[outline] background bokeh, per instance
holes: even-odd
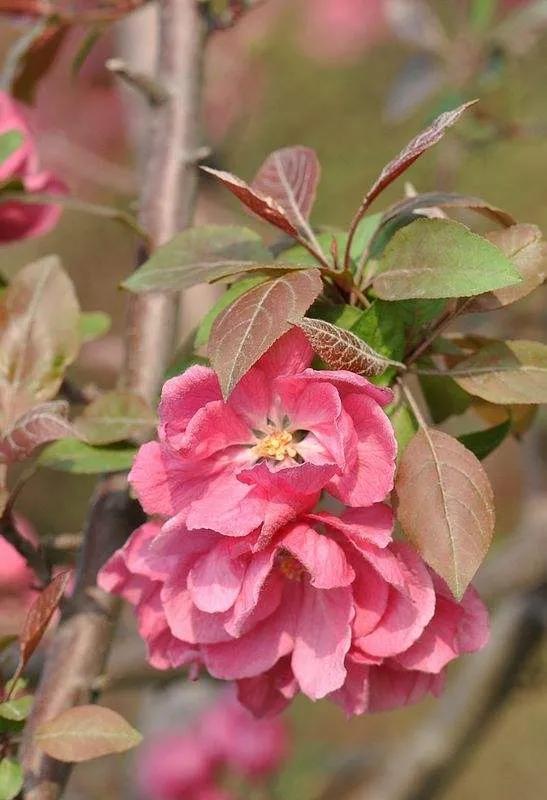
[[[419,190],[427,191],[439,186],[483,197],[508,210],[519,220],[536,223],[547,232],[547,36],[515,47],[504,57],[495,51],[473,78],[469,41],[458,42],[464,3],[432,2],[450,33],[445,47],[452,53],[437,71],[424,63],[435,59],[407,37],[394,35],[381,0],[291,0],[268,0],[231,30],[214,34],[207,56],[204,128],[214,164],[249,179],[269,151],[285,145],[304,144],[316,148],[324,173],[313,222],[343,226],[379,170],[436,112],[471,96],[481,97],[482,122],[470,123],[412,167],[407,176]],[[30,110],[45,165],[55,170],[79,198],[131,208],[139,183],[134,144],[139,140],[139,106],[104,68],[105,59],[121,52],[147,69],[153,62],[153,11],[147,10],[116,26],[100,40],[77,77],[70,73],[78,36],[67,37],[59,61],[40,85],[36,106]],[[118,223],[68,210],[57,229],[45,238],[0,249],[0,271],[9,275],[34,258],[53,251],[60,254],[74,281],[84,310],[106,310],[114,320],[106,338],[85,346],[75,378],[112,386],[122,358],[121,338],[126,298],[117,286],[133,265],[135,241]],[[539,799],[545,796],[545,742],[547,738],[547,680],[539,658],[459,769],[441,800],[490,800]],[[291,756],[272,787],[272,796],[286,800],[311,800],[319,794],[326,775],[355,751],[374,755],[390,741],[412,736],[413,727],[431,705],[348,721],[332,706],[299,700],[288,715],[293,744]],[[93,480],[42,472],[25,489],[19,506],[42,534],[78,532]],[[485,462],[495,486],[499,516],[499,543],[518,525],[531,479],[546,487],[544,465],[535,463],[541,474],[532,476],[523,451],[511,440]],[[105,699],[143,729],[156,727],[168,707],[181,713],[170,725],[189,717],[202,690],[181,682],[148,690],[137,689],[131,682]],[[71,800],[135,798],[130,757],[111,758],[77,769],[67,794]],[[546,292],[544,287],[502,319],[506,337],[544,339],[547,327]],[[248,220],[236,203],[204,181],[198,208],[198,221]],[[137,668],[143,655],[129,613],[124,617],[113,657],[114,674]],[[214,295],[199,289],[183,304],[181,342]],[[0,59],[21,31],[20,22],[0,21]],[[386,192],[383,205],[401,196],[401,180]],[[539,449],[545,449],[544,421],[540,421]],[[420,77],[424,82],[422,94],[410,95]]]

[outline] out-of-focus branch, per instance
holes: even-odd
[[[0,534],[26,561],[29,566],[33,571],[40,582],[45,585],[49,582],[51,575],[49,566],[42,549],[20,534],[9,511],[5,511],[0,520]]]
[[[123,544],[131,532],[143,519],[138,503],[130,498],[125,475],[114,475],[101,481],[91,501],[73,596],[63,613],[61,622],[52,640],[36,695],[34,708],[26,727],[22,747],[22,761],[25,772],[25,799],[30,800],[56,800],[61,796],[71,768],[46,756],[35,744],[34,733],[39,724],[76,704],[89,702],[94,698],[98,679],[104,670],[118,609],[118,601],[96,588],[97,573],[111,553]],[[168,91],[165,102],[150,111],[148,150],[140,200],[140,224],[147,230],[153,247],[163,243],[191,222],[197,185],[196,164],[187,154],[196,152],[199,142],[199,115],[202,53],[205,35],[205,25],[195,0],[161,0],[160,7],[158,62],[155,79]],[[130,301],[126,340],[126,358],[121,384],[152,402],[156,397],[171,350],[176,310],[174,300],[163,294],[134,295]],[[147,254],[140,252],[139,260]]]

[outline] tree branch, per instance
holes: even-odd
[[[98,677],[103,673],[118,610],[118,601],[96,588],[97,573],[112,552],[123,544],[131,532],[143,519],[140,507],[130,498],[125,475],[108,476],[100,482],[91,502],[73,597],[64,612],[47,654],[43,673],[37,690],[33,712],[26,726],[21,752],[25,775],[25,799],[30,800],[56,800],[61,796],[71,768],[46,756],[34,743],[34,732],[41,723],[73,705],[92,701]],[[191,223],[197,185],[196,165],[185,154],[195,152],[199,144],[199,116],[202,53],[205,35],[205,25],[194,0],[161,0],[156,81],[167,89],[168,96],[163,104],[150,111],[149,147],[140,200],[140,223],[147,231],[154,248]],[[172,297],[159,294],[132,295],[129,305],[126,341],[126,358],[121,384],[152,402],[156,398],[171,351],[177,305]],[[147,254],[140,252],[139,261]]]

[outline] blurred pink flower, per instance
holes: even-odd
[[[138,764],[138,785],[142,795],[151,800],[231,800],[233,796],[216,786],[224,770],[254,782],[274,773],[281,765],[287,753],[287,734],[284,723],[279,719],[257,721],[239,704],[232,690],[223,693],[183,730],[165,732],[154,737],[142,748]]]
[[[299,37],[304,51],[309,55],[322,60],[350,60],[361,54],[367,47],[382,38],[388,31],[383,6],[384,0],[306,0],[299,29]]]
[[[34,574],[24,559],[4,538],[0,535],[0,635],[4,635],[17,633],[22,623],[27,610],[35,595],[33,584],[35,580]],[[32,526],[24,517],[17,515],[15,522],[19,533],[30,541],[36,541],[36,535]]]
[[[140,450],[129,477],[147,513],[175,516],[190,529],[209,529],[233,537],[245,536],[261,525],[261,534],[254,546],[263,547],[275,532],[299,513],[312,508],[323,489],[349,506],[369,506],[384,499],[393,487],[396,447],[393,429],[382,407],[391,401],[392,391],[377,387],[364,378],[347,371],[317,371],[309,368],[313,353],[304,335],[295,329],[280,338],[238,384],[226,403],[222,398],[218,378],[212,369],[196,365],[164,385],[160,407],[160,442],[146,443]]]
[[[18,131],[22,137],[22,144],[0,164],[0,182],[20,181],[28,194],[36,193],[61,194],[66,191],[65,185],[51,173],[40,169],[37,153],[33,139],[20,107],[10,96],[0,91],[0,135],[12,131]],[[8,243],[48,233],[56,224],[61,212],[57,205],[41,205],[9,201],[0,203],[0,243]]]
[[[443,582],[434,576],[411,547],[391,539],[392,515],[389,507],[379,504],[368,508],[347,510],[338,517],[323,513],[307,514],[280,530],[264,549],[254,550],[260,531],[235,540],[205,530],[190,532],[178,518],[168,521],[157,538],[142,528],[136,531],[124,549],[109,561],[99,577],[104,590],[117,592],[137,606],[142,636],[161,650],[165,643],[164,661],[176,666],[177,639],[180,649],[179,663],[202,662],[215,678],[239,681],[239,699],[259,716],[279,711],[300,691],[315,700],[329,695],[351,714],[403,705],[418,699],[428,691],[439,692],[444,665],[462,653],[479,649],[487,639],[487,611],[471,588],[460,604],[453,600]],[[155,624],[143,625],[144,611]],[[155,639],[158,630],[167,638]]]

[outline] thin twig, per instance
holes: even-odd
[[[76,704],[92,702],[97,678],[103,674],[119,606],[117,600],[96,588],[97,573],[114,550],[120,547],[143,519],[140,507],[129,495],[126,475],[109,476],[100,482],[91,501],[73,596],[63,611],[61,622],[52,640],[36,695],[33,710],[25,728],[21,754],[25,775],[25,800],[58,800],[64,790],[71,766],[47,757],[36,745],[34,734],[39,724]],[[162,244],[192,221],[197,183],[196,167],[183,154],[197,152],[199,145],[199,116],[202,56],[206,27],[194,0],[163,0],[160,4],[158,83],[169,88],[169,100],[150,110],[149,152],[141,187],[139,223],[148,231],[153,248]],[[171,352],[177,306],[171,297],[153,293],[130,297],[122,385],[151,402],[155,400]],[[141,250],[139,261],[148,254]]]

